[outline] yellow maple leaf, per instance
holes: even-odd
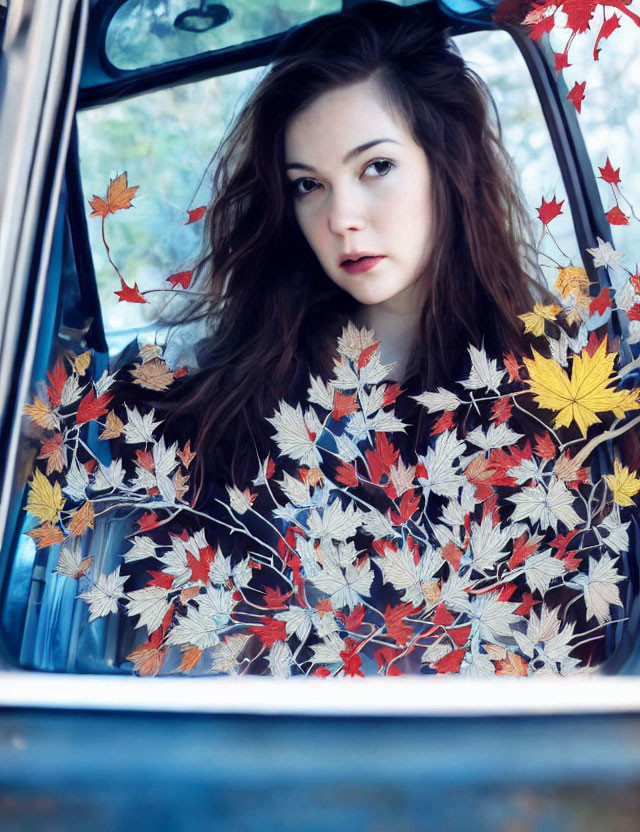
[[[74,371],[78,373],[79,376],[83,376],[89,368],[91,361],[91,350],[88,350],[74,358],[72,364]]]
[[[531,333],[536,337],[544,334],[544,329],[545,321],[555,321],[558,314],[562,311],[562,307],[555,305],[544,305],[536,303],[532,312],[522,314],[518,316],[525,325],[525,333]]]
[[[606,336],[592,356],[585,349],[572,359],[571,378],[555,360],[544,358],[533,349],[534,359],[523,358],[530,376],[527,383],[541,408],[556,411],[554,427],[569,427],[574,421],[585,436],[589,426],[600,421],[596,413],[611,412],[618,417],[623,417],[626,411],[640,408],[635,391],[617,390],[611,386],[617,379],[612,376],[615,353],[607,353],[607,341]]]
[[[612,492],[614,502],[622,506],[634,506],[633,498],[640,490],[640,481],[635,472],[631,472],[626,466],[624,466],[616,459],[614,462],[614,474],[604,475],[603,478],[607,483]]]
[[[46,429],[55,429],[59,428],[59,422],[58,418],[49,405],[35,395],[33,404],[29,404],[25,405],[24,412],[39,426]]]
[[[43,522],[48,522],[55,525],[59,518],[59,514],[65,502],[59,482],[52,484],[40,470],[36,469],[33,479],[30,484],[31,488],[28,495],[26,510]]]
[[[93,210],[90,216],[100,216],[104,218],[110,213],[113,213],[118,210],[127,209],[131,207],[131,200],[134,196],[139,186],[128,187],[127,172],[125,172],[109,182],[106,199],[99,197],[94,194],[93,199],[88,202]]]
[[[553,288],[561,297],[569,297],[573,291],[580,295],[587,292],[589,284],[589,279],[585,269],[581,267],[570,266],[568,267],[558,267],[558,276]]]

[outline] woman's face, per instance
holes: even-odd
[[[366,81],[326,92],[293,117],[287,126],[285,137],[285,159],[297,220],[304,235],[327,275],[362,305],[380,304],[396,312],[414,312],[421,305],[424,288],[416,282],[431,247],[432,211],[430,167],[423,148],[415,142],[404,119],[387,106],[374,82]],[[344,260],[363,256],[369,256],[357,265]]]

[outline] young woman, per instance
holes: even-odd
[[[211,338],[201,351],[202,370],[171,404],[167,416],[182,423],[187,413],[196,419],[202,478],[206,469],[245,479],[256,457],[246,452],[262,435],[277,399],[304,394],[310,371],[327,377],[331,370],[336,338],[347,319],[371,328],[382,343],[382,360],[396,362],[394,377],[399,383],[415,377],[419,389],[456,380],[463,372],[469,343],[498,355],[522,346],[522,325],[517,316],[531,309],[535,298],[543,295],[534,247],[513,168],[501,142],[489,91],[432,19],[431,10],[373,2],[302,25],[285,39],[267,73],[250,95],[217,152],[213,199],[207,211],[204,251],[195,288],[208,294],[207,303],[190,311],[207,319]]]
[[[578,417],[587,428],[593,407],[619,416],[640,406],[628,391],[609,391],[607,346],[594,344],[575,366],[595,389],[567,393],[564,370],[538,353],[522,376],[517,358],[498,366],[505,351],[528,352],[521,319],[542,295],[528,223],[485,88],[425,10],[370,3],[303,26],[286,38],[268,71],[248,99],[218,151],[213,198],[207,212],[205,250],[196,271],[197,307],[186,316],[204,318],[211,331],[199,350],[201,369],[176,384],[170,376],[168,394],[155,403],[167,425],[161,438],[155,414],[131,409],[148,368],[135,366],[106,419],[102,436],[121,443],[110,466],[76,457],[64,494],[85,502],[68,520],[85,529],[117,496],[130,531],[119,527],[103,540],[117,540],[125,571],[113,560],[94,577],[84,575],[80,553],[70,548],[64,574],[91,584],[79,597],[90,605],[89,622],[117,612],[123,622],[116,663],[129,659],[141,674],[180,671],[272,674],[357,675],[408,672],[528,675],[534,672],[569,673],[602,660],[605,627],[622,606],[617,558],[629,543],[606,479],[590,486],[571,432],[574,399],[588,398]],[[553,427],[531,411],[533,394],[557,413]],[[538,335],[561,309],[542,305],[535,314]],[[157,362],[153,348],[140,358]]]

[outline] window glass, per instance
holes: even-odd
[[[127,0],[115,14],[108,28],[106,40],[106,53],[109,60],[119,69],[133,69],[155,65],[255,40],[281,32],[320,15],[340,10],[341,0],[238,0],[224,4],[194,0]]]

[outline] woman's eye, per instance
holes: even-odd
[[[379,159],[375,160],[368,165],[366,169],[367,170],[371,167],[378,166],[382,166],[382,170],[380,167],[376,167],[380,176],[385,176],[394,165],[391,161],[384,159]]]
[[[295,196],[301,197],[311,192],[316,189],[312,187],[309,191],[300,187],[304,183],[311,183],[311,185],[316,184],[314,179],[307,178],[301,178],[291,183],[291,188]]]

